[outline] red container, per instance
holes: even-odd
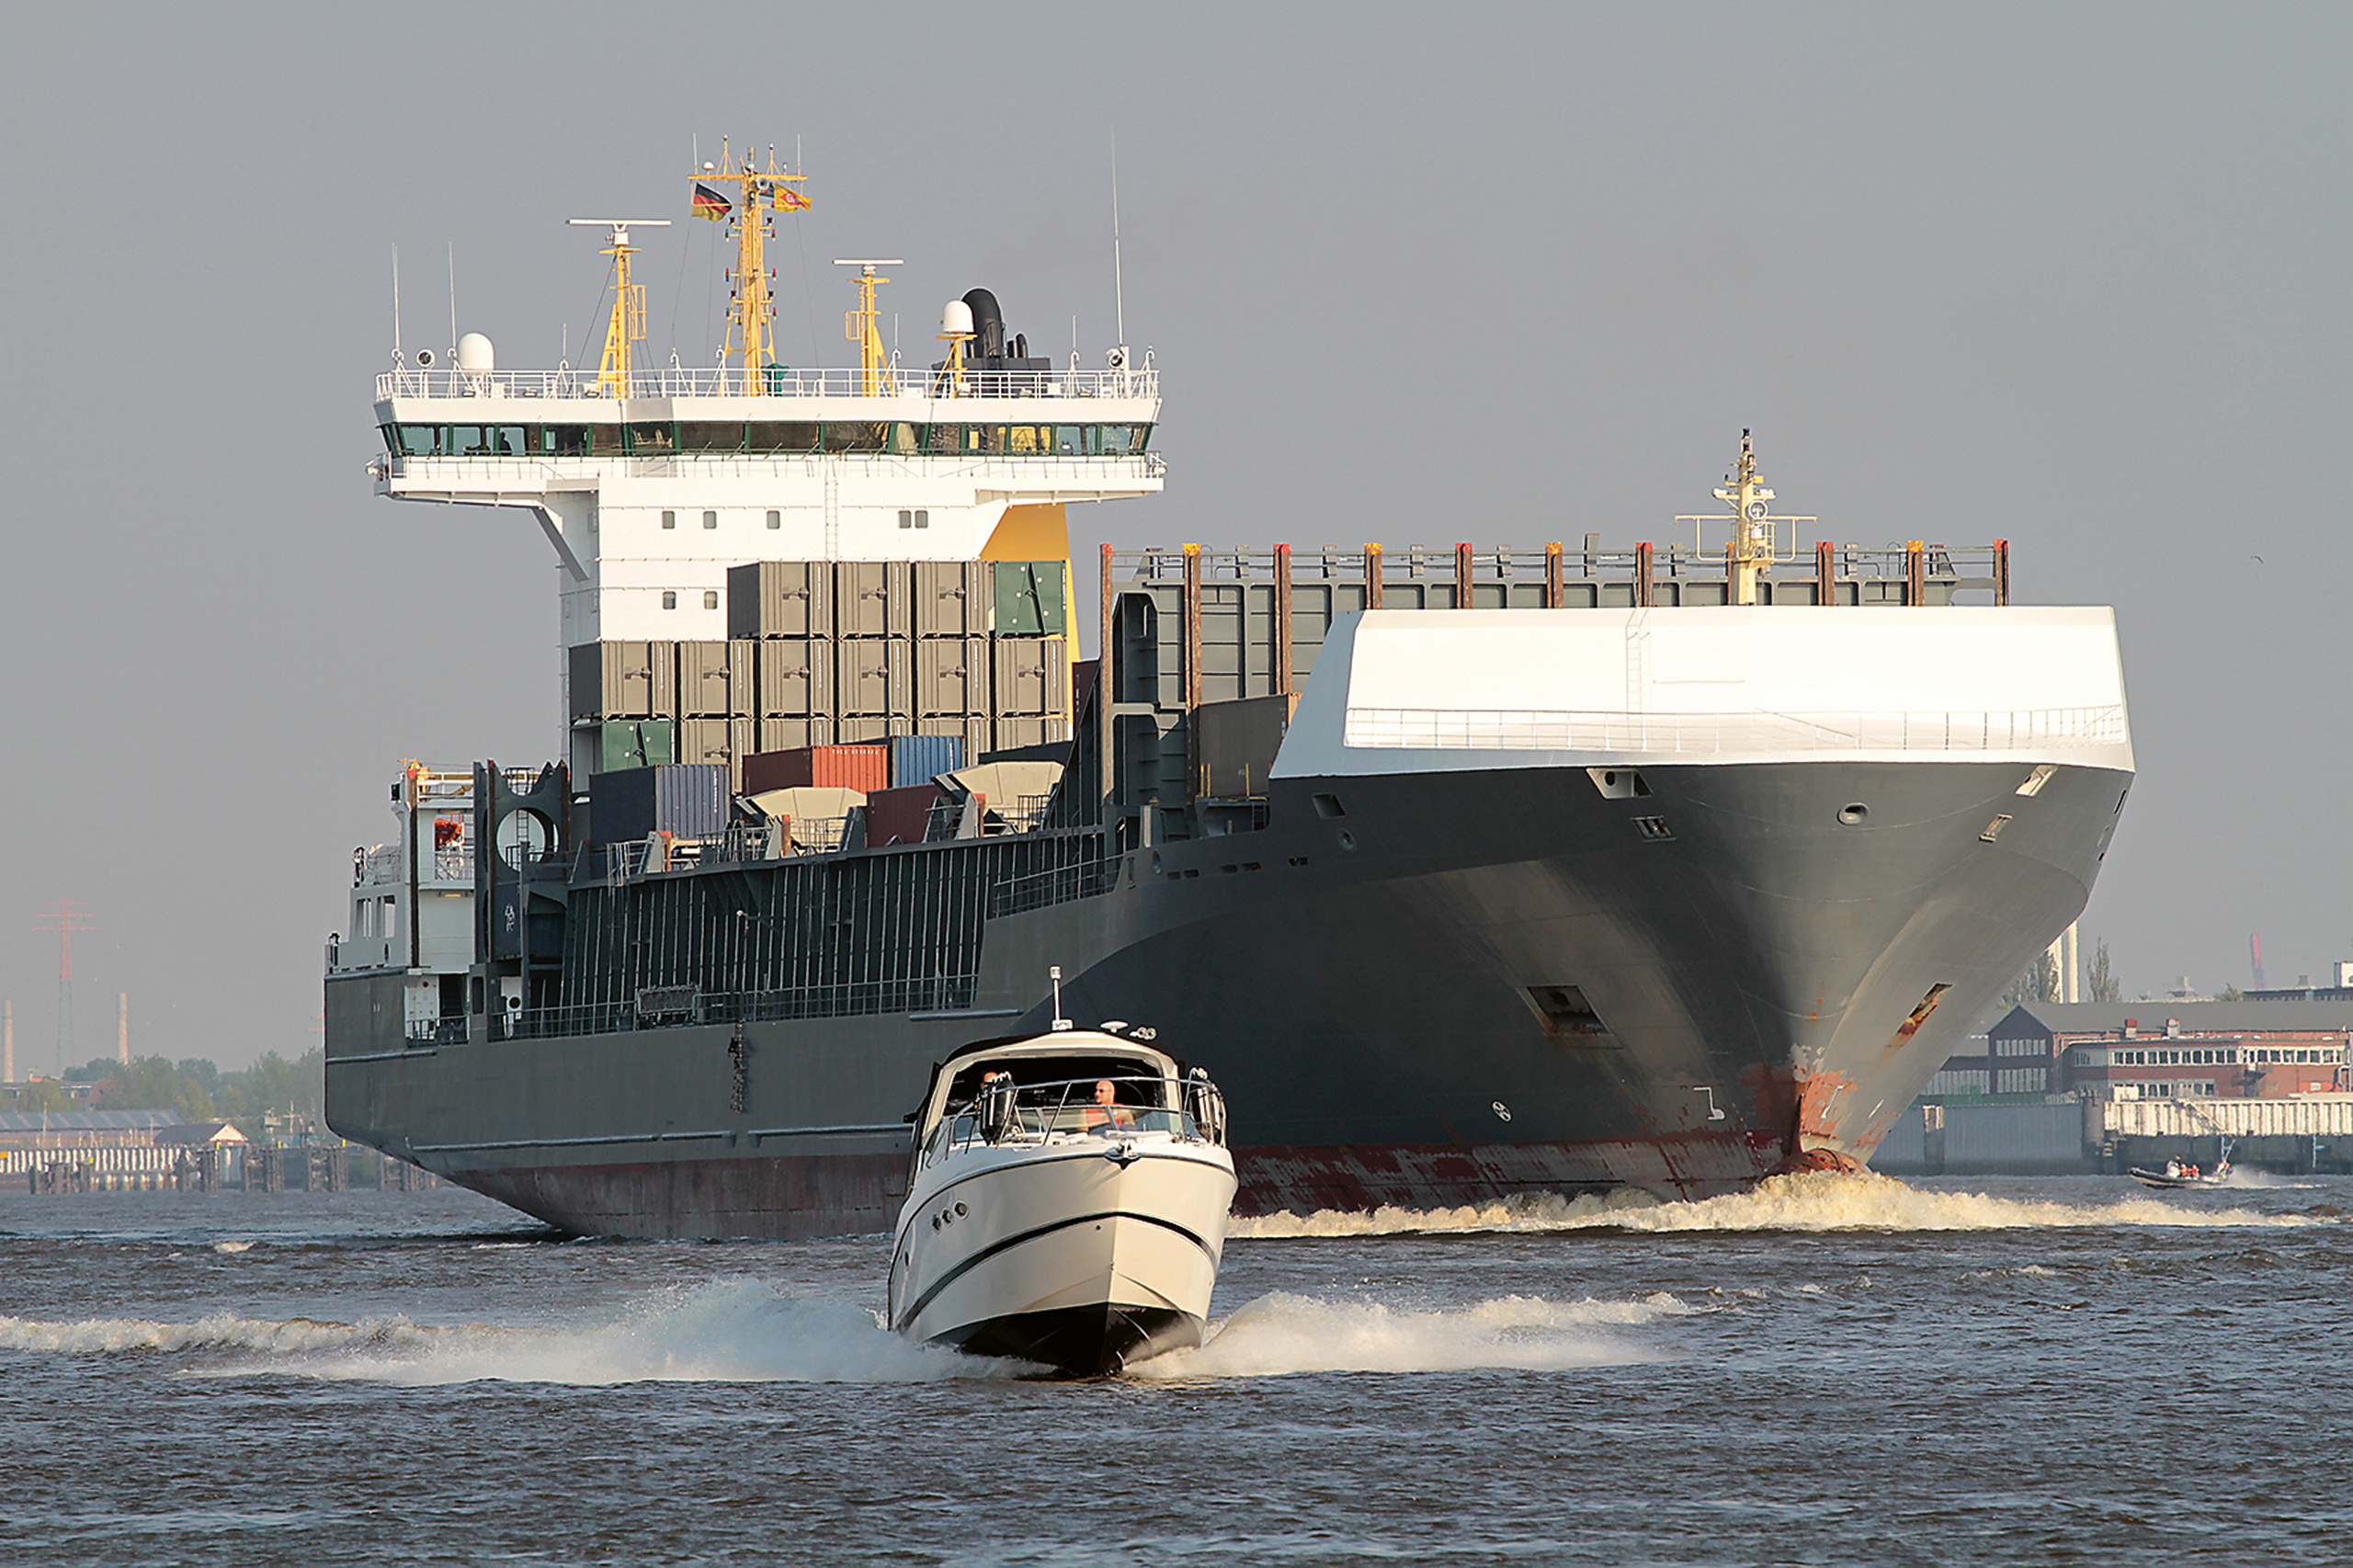
[[[937,784],[926,783],[869,792],[866,803],[866,846],[878,848],[892,843],[915,844],[924,842],[935,802],[945,793]]]
[[[744,762],[744,793],[756,794],[778,789],[813,787],[846,788],[871,794],[889,786],[890,750],[886,744],[811,746],[747,756]]]

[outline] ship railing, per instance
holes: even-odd
[[[467,1038],[468,1020],[461,1017],[413,1019],[405,1027],[404,1038],[406,1044],[413,1047],[463,1044]]]
[[[1702,755],[1798,752],[1875,752],[1959,753],[2081,748],[2122,744],[2130,735],[2122,705],[2032,710],[1947,711],[1667,713],[1349,708],[1346,719],[1345,745],[1378,749],[1481,750]]]
[[[1998,545],[1926,546],[1921,562],[1926,582],[1964,587],[1990,585],[1999,570],[2003,551]],[[1455,549],[1401,545],[1381,552],[1381,574],[1385,587],[1424,583],[1444,586],[1456,582],[1460,564]],[[1499,582],[1540,585],[1548,579],[1552,551],[1539,548],[1482,547],[1471,552],[1471,580],[1475,587]],[[1836,579],[1907,579],[1913,560],[1907,543],[1833,545],[1830,562]],[[1327,545],[1290,550],[1290,578],[1296,585],[1324,581],[1362,584],[1368,575],[1368,551]],[[1557,551],[1563,581],[1631,580],[1638,571],[1642,555],[1633,548],[1606,549],[1590,542]],[[1204,583],[1274,582],[1277,574],[1277,551],[1203,547],[1196,551]],[[1657,581],[1722,580],[1728,573],[1724,549],[1662,545],[1650,553],[1650,570]],[[1179,546],[1152,546],[1113,552],[1114,571],[1120,582],[1182,582],[1187,551]],[[1772,557],[1761,565],[1767,574],[1802,583],[1815,580],[1820,562],[1812,551]]]
[[[553,1038],[692,1026],[900,1013],[964,1010],[972,1006],[978,976],[965,974],[848,982],[726,993],[700,992],[690,1006],[650,1011],[641,1008],[637,996],[624,1001],[515,1010],[489,1019],[493,1039]]]
[[[1062,903],[1106,893],[1113,890],[1122,858],[1114,856],[1054,867],[999,881],[992,889],[990,913],[992,919],[1046,907]]]
[[[471,372],[451,368],[404,368],[376,375],[376,398],[516,400],[697,398],[703,397],[800,399],[883,398],[934,402],[1091,399],[1151,399],[1159,397],[1156,368],[1123,370],[1063,368],[1041,371],[980,372],[951,378],[924,367],[893,366],[875,372],[858,367],[767,368],[670,366],[632,371],[623,382],[588,368]]]

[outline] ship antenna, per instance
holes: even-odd
[[[396,242],[392,248],[392,278],[394,335],[394,362],[396,366],[403,364],[398,257]]]
[[[1125,342],[1123,303],[1123,280],[1121,262],[1119,203],[1117,177],[1116,130],[1112,133],[1112,201],[1114,227],[1115,312],[1115,335],[1124,356]]]
[[[449,353],[452,365],[456,363],[456,345],[458,336],[454,278],[454,241],[449,243],[449,256],[450,325]]]
[[[1057,1031],[1068,1030],[1073,1027],[1070,1019],[1063,1016],[1061,994],[1062,970],[1060,965],[1050,967],[1050,975],[1053,991],[1053,1016],[1051,1026],[1051,1029]]]

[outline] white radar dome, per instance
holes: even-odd
[[[963,300],[951,300],[944,308],[941,324],[941,336],[972,335],[974,332],[973,319],[971,308]]]
[[[485,374],[494,370],[494,355],[492,341],[480,333],[468,333],[460,337],[456,346],[457,366],[460,371],[472,374]]]

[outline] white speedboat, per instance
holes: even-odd
[[[1220,1094],[1199,1069],[1187,1076],[1169,1054],[1108,1027],[977,1042],[938,1067],[915,1122],[909,1196],[897,1222],[888,1290],[890,1324],[903,1335],[978,1354],[1017,1358],[1080,1376],[1110,1375],[1154,1354],[1200,1343],[1236,1183]]]

